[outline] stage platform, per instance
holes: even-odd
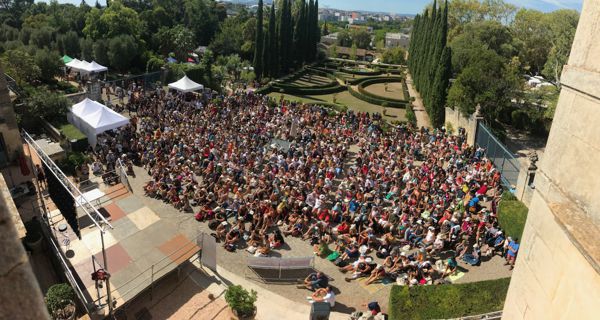
[[[155,281],[173,271],[187,261],[196,258],[200,249],[195,238],[191,238],[179,232],[176,226],[162,219],[152,210],[144,205],[138,195],[133,195],[121,184],[106,186],[100,180],[91,182],[105,195],[98,200],[97,210],[112,224],[112,229],[107,226],[104,235],[104,243],[110,279],[111,294],[116,308],[124,305],[150,286]],[[77,209],[80,223],[81,239],[77,238],[69,226],[65,232],[58,231],[67,225],[60,213],[50,204],[50,216],[54,234],[62,251],[67,258],[77,282],[87,299],[84,303],[100,305],[106,315],[108,311],[106,287],[98,288],[91,277],[92,273],[100,268],[105,269],[100,230],[85,213],[81,207]]]

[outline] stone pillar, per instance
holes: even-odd
[[[511,319],[596,319],[600,313],[600,141],[600,42],[600,0],[585,0],[568,64],[564,67],[561,80],[562,88],[544,156],[535,177],[535,187],[517,261],[504,307],[503,318]]]
[[[529,201],[525,201],[526,193],[532,189],[535,179],[535,175],[538,168],[536,164],[539,159],[536,151],[532,151],[529,155],[529,159],[530,165],[526,168],[522,167],[518,177],[515,196],[521,201],[526,203],[527,206]]]
[[[10,97],[4,72],[0,64],[0,132],[6,151],[6,159],[0,159],[0,167],[5,165],[17,159],[18,155],[22,153],[22,143],[19,129],[17,123],[13,105]],[[5,161],[8,163],[2,163]]]

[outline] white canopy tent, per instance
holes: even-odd
[[[74,70],[79,72],[86,73],[103,72],[108,70],[108,68],[99,64],[94,61],[90,63],[86,61],[75,59],[73,59],[73,60],[65,65],[69,67]]]
[[[103,132],[121,127],[126,125],[129,123],[129,119],[119,114],[107,107],[95,101],[86,98],[86,99],[72,106],[71,111],[68,117],[69,122],[79,129],[83,133],[87,136],[89,144],[95,147],[97,140],[97,135]]]
[[[177,81],[169,84],[168,85],[169,88],[177,90],[183,92],[191,92],[200,90],[204,89],[204,86],[193,81],[186,76]]]

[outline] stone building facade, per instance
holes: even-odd
[[[600,0],[585,0],[569,61],[562,72],[562,89],[545,153],[535,178],[536,188],[533,196],[518,258],[504,308],[503,319],[598,319],[600,315],[600,26]]]
[[[22,149],[21,139],[19,129],[17,125],[14,109],[8,90],[7,83],[1,64],[0,67],[0,169],[6,166],[10,163],[16,160]]]

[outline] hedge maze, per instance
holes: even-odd
[[[404,77],[404,70],[396,66],[378,65],[369,65],[366,69],[363,62],[359,62],[332,60],[327,60],[318,64],[307,66],[294,73],[273,81],[255,92],[262,94],[277,93],[301,96],[309,96],[328,95],[348,91],[353,97],[378,106],[394,108],[405,108],[410,104],[408,90]],[[379,95],[371,91],[369,86],[386,83],[386,84],[401,83],[403,94],[395,98]]]

